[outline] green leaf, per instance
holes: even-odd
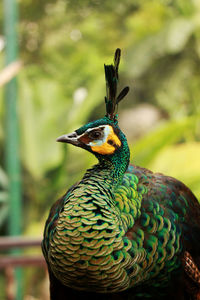
[[[0,187],[4,188],[2,189],[7,189],[8,187],[8,179],[6,174],[4,170],[0,167]]]
[[[168,147],[162,150],[150,164],[149,166],[152,170],[163,173],[166,175],[169,175],[178,179],[183,182],[195,193],[200,201],[200,162],[199,158],[200,148],[200,142],[190,142],[186,143],[168,146]]]
[[[143,166],[148,168],[149,163],[156,157],[161,150],[167,146],[172,144],[180,140],[188,130],[195,127],[197,118],[193,117],[187,117],[189,118],[184,118],[180,120],[174,121],[170,121],[164,124],[156,129],[152,132],[148,134],[133,145],[129,148],[133,149],[134,161],[134,164]]]
[[[5,192],[0,191],[0,203],[4,203],[8,202],[8,194],[9,193]]]

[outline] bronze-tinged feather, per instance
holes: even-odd
[[[184,253],[183,260],[183,264],[185,273],[192,279],[194,283],[196,283],[199,287],[200,289],[200,271],[195,262],[193,258],[188,251],[185,251]]]

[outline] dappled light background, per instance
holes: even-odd
[[[18,76],[19,88],[18,110],[20,125],[20,149],[22,169],[23,197],[23,234],[29,236],[42,236],[45,221],[49,209],[53,202],[65,192],[67,188],[80,179],[85,170],[95,162],[95,158],[81,149],[56,143],[56,138],[65,133],[69,133],[86,122],[103,116],[105,112],[104,102],[105,86],[103,63],[111,64],[116,47],[122,48],[122,56],[120,71],[120,87],[130,85],[130,92],[118,109],[120,126],[128,137],[131,153],[131,162],[150,169],[178,178],[191,188],[200,200],[200,2],[196,0],[151,0],[95,1],[81,0],[77,1],[51,0],[37,1],[19,0],[20,13],[19,32],[20,58],[24,64]],[[47,287],[43,274],[36,270],[29,270],[26,277],[25,288],[26,300],[47,299],[44,291]],[[0,188],[4,189],[5,183],[4,158],[4,113],[3,88],[0,92],[0,145]],[[0,59],[1,69],[4,65],[5,45],[3,26],[0,26]],[[0,6],[0,21],[3,25],[3,10],[1,1]],[[0,229],[3,235],[6,222],[5,217]],[[0,285],[4,284],[1,278]]]

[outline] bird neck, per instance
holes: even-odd
[[[117,156],[112,158],[112,160],[110,161],[105,160],[100,162],[99,165],[100,168],[105,170],[106,175],[108,175],[110,179],[111,185],[116,186],[118,186],[121,182],[126,171],[129,163],[129,159],[128,161],[124,159],[124,156],[119,155]]]
[[[124,140],[122,145],[112,156],[106,157],[101,156],[97,157],[99,161],[99,163],[92,168],[90,174],[98,174],[102,177],[99,178],[104,182],[105,182],[109,183],[112,187],[116,187],[120,184],[127,169],[129,164],[130,158],[130,154],[128,145],[126,141],[127,140]]]
[[[112,184],[116,185],[120,184],[127,169],[130,161],[130,153],[128,143],[126,138],[122,131],[120,131],[119,134],[119,138],[121,142],[121,147],[116,150],[114,154],[109,157],[102,158],[102,156],[99,160],[99,164],[110,172],[110,176],[112,179]]]

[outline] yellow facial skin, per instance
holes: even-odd
[[[116,148],[116,146],[120,147],[121,146],[121,142],[118,137],[114,132],[112,126],[108,125],[107,124],[107,129],[109,126],[109,132],[106,139],[104,143],[100,145],[94,145],[94,142],[91,146],[91,148],[93,151],[103,155],[109,154],[113,154],[115,152]],[[110,141],[112,144],[112,145],[109,143]]]

